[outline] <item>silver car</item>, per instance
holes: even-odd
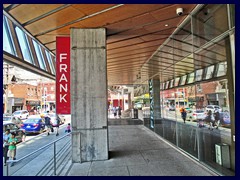
[[[217,105],[207,105],[206,110],[207,113],[210,109],[212,112],[212,113],[216,111],[214,110],[218,110],[220,113],[222,111],[221,107]]]
[[[205,112],[203,111],[205,110],[193,110],[189,113],[187,113],[187,120],[194,121],[196,121],[204,119],[206,116]]]
[[[19,111],[15,111],[12,115],[15,117],[17,117],[21,119],[27,119],[29,115],[29,112],[26,110],[17,110]]]

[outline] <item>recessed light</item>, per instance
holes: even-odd
[[[170,25],[166,24],[165,24],[166,27]]]

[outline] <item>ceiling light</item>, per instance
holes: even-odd
[[[166,24],[165,24],[166,27],[170,25]]]

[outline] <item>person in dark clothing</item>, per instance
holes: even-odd
[[[51,129],[52,128],[51,121],[50,117],[48,115],[44,115],[40,117],[44,117],[45,124],[47,128],[47,135],[50,135]]]
[[[211,110],[208,110],[207,113],[207,115],[205,119],[207,120],[205,121],[209,123],[209,125],[208,129],[213,130],[214,123],[214,119],[213,114]]]
[[[117,108],[115,107],[113,107],[114,118],[118,117],[117,116]]]
[[[120,119],[121,117],[121,110],[122,110],[120,106],[118,108],[118,115]]]
[[[59,134],[59,130],[60,122],[60,118],[57,114],[57,116],[56,123],[57,121],[55,128],[56,126],[56,136],[60,135]]]
[[[4,162],[4,166],[6,166],[6,163],[8,159],[8,154],[7,156],[9,147],[8,139],[9,141],[11,134],[10,133],[10,129],[8,129],[4,132],[6,133],[3,133],[3,152]]]
[[[214,126],[217,130],[220,123],[220,114],[218,110],[215,110],[215,112],[214,112]],[[216,126],[216,127],[215,126]]]
[[[180,109],[182,120],[183,118],[184,123],[185,123],[187,115],[187,113],[185,109],[186,108],[182,108]]]

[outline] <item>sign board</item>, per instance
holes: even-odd
[[[70,91],[70,37],[57,37],[56,40],[56,113],[59,114],[71,114]]]

